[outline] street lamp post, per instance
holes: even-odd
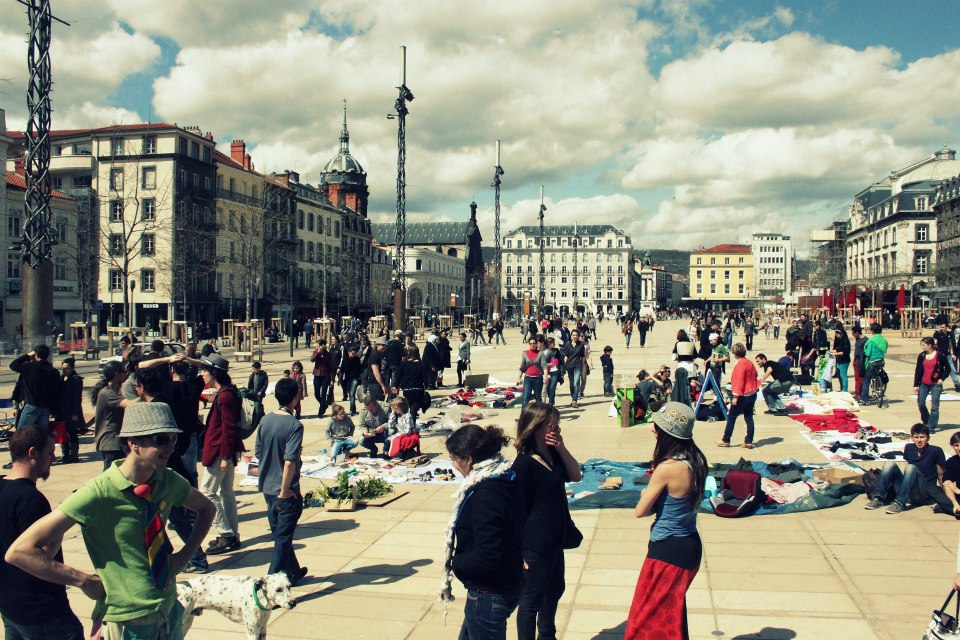
[[[136,327],[136,315],[134,299],[134,293],[136,286],[136,280],[131,278],[129,282],[130,292],[130,307],[129,311],[130,325],[131,330]]]

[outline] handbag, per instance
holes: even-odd
[[[933,611],[931,620],[923,637],[924,640],[955,640],[960,638],[960,628],[958,628],[958,618],[960,618],[960,597],[957,597],[955,604],[954,615],[946,614],[946,609],[956,593],[952,588],[950,593],[940,609]]]
[[[566,522],[563,545],[563,549],[575,549],[579,547],[583,540],[583,534],[576,526],[568,512]],[[958,603],[960,603],[960,599],[958,599]]]

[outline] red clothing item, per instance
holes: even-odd
[[[332,354],[328,351],[316,351],[310,355],[310,360],[314,363],[313,376],[315,377],[330,376],[334,369]]]
[[[938,358],[935,353],[933,358],[922,357],[921,364],[922,362],[922,375],[921,380],[923,384],[932,385],[938,382],[934,378],[938,363]]]
[[[745,357],[737,360],[732,372],[731,383],[732,392],[735,396],[754,395],[759,389],[759,380],[755,366],[753,362]]]
[[[201,462],[204,467],[211,467],[218,464],[221,459],[235,462],[239,453],[245,451],[242,442],[239,437],[240,410],[238,392],[233,384],[221,386],[214,399],[209,413],[207,417],[202,456]]]
[[[830,414],[819,415],[815,414],[804,414],[790,415],[791,418],[804,424],[812,431],[829,431],[833,430],[848,433],[855,433],[860,429],[868,429],[875,431],[874,427],[868,427],[861,424],[855,414],[848,411],[842,415],[838,415],[839,409]]]

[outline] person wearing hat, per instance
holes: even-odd
[[[221,554],[240,548],[240,543],[236,496],[233,489],[235,468],[240,454],[245,450],[239,436],[240,408],[239,393],[228,374],[229,362],[217,354],[203,359],[202,376],[204,383],[214,390],[215,394],[207,417],[201,461],[204,470],[200,482],[200,491],[216,506],[216,517],[214,522],[218,535],[205,551],[209,555]]]
[[[652,416],[652,430],[656,438],[652,461],[653,473],[635,509],[635,516],[639,518],[654,514],[655,518],[650,534],[647,556],[643,564],[626,624],[625,638],[633,640],[664,637],[673,638],[688,638],[685,595],[698,571],[702,555],[702,545],[696,526],[697,512],[703,497],[708,468],[706,458],[693,440],[694,412],[689,405],[677,402],[668,402]]]
[[[712,350],[707,362],[707,368],[711,371],[718,386],[721,384],[722,375],[725,369],[725,364],[730,362],[730,352],[722,342],[720,334],[714,332],[709,335],[709,339]]]
[[[7,561],[30,574],[52,583],[79,587],[85,595],[98,602],[93,613],[94,620],[103,620],[104,637],[108,640],[132,637],[157,639],[180,638],[183,609],[176,599],[176,576],[199,547],[210,527],[215,511],[213,504],[167,466],[167,461],[174,453],[178,429],[169,406],[162,403],[135,402],[126,409],[120,434],[128,450],[126,457],[67,497],[56,510],[37,521],[12,543],[6,555]],[[49,548],[59,546],[65,535],[75,524],[80,524],[85,546],[95,571],[89,574],[57,561],[49,555]],[[166,531],[167,518],[173,506],[183,506],[197,513],[193,534],[179,551],[174,552]]]

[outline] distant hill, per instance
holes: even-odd
[[[652,264],[662,265],[668,273],[672,273],[684,275],[689,275],[690,251],[657,249],[649,249]],[[643,247],[637,251],[638,256],[642,258],[644,251]]]

